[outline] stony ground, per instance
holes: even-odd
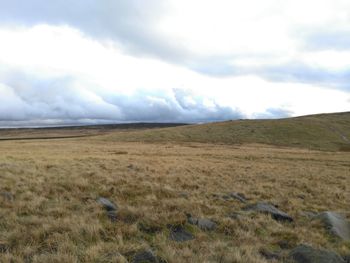
[[[322,152],[256,145],[228,146],[224,145],[185,143],[131,143],[101,140],[97,137],[64,140],[6,141],[0,142],[0,262],[136,262],[143,257],[154,257],[155,262],[286,262],[283,258],[292,249],[300,244],[334,251],[342,256],[350,254],[350,242],[333,237],[318,220],[311,220],[312,212],[339,211],[349,216],[350,190],[350,152]],[[243,209],[248,205],[265,201],[292,217],[294,222],[274,220],[270,215]],[[115,209],[105,210],[100,196],[116,205]],[[198,223],[202,219],[215,224],[211,229],[202,228]],[[177,242],[173,231],[187,235],[187,241]],[[237,199],[232,193],[239,193],[246,201]]]

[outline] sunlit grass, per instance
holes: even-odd
[[[308,243],[318,247],[330,248],[343,254],[350,252],[349,244],[332,240],[321,226],[300,215],[301,211],[317,211],[332,210],[347,211],[350,198],[350,154],[346,152],[323,152],[258,145],[228,145],[193,143],[132,143],[115,141],[113,135],[101,137],[44,141],[21,141],[1,142],[0,171],[0,192],[11,192],[14,197],[13,201],[0,198],[0,262],[126,262],[136,250],[151,248],[161,257],[169,262],[268,262],[258,253],[262,249],[276,249],[282,239],[292,246],[301,243]],[[265,215],[243,213],[241,219],[232,219],[227,216],[232,212],[239,212],[244,205],[236,200],[226,201],[214,196],[234,191],[244,193],[252,204],[257,201],[267,201],[275,204],[295,218],[295,223],[280,223]],[[195,240],[183,243],[177,243],[168,239],[168,224],[184,224],[196,236]],[[214,232],[206,232],[186,223],[186,213],[216,221],[218,226]],[[112,223],[96,200],[101,195],[116,203],[119,209],[117,222]],[[108,136],[112,136],[113,140],[107,142]]]

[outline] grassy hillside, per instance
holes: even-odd
[[[273,120],[242,120],[196,125],[183,126],[171,128],[110,134],[103,138],[107,140],[128,141],[159,142],[164,142],[168,141],[175,142],[204,142],[230,144],[253,143],[271,144],[281,146],[289,146],[321,150],[328,150],[332,151],[341,150],[350,150],[350,111],[343,113],[313,115],[293,118]]]

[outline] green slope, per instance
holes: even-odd
[[[107,136],[108,140],[129,141],[160,142],[205,142],[230,144],[253,143],[259,143],[283,146],[289,146],[321,150],[329,150],[333,151],[340,150],[350,150],[350,112],[343,112],[345,113],[322,114],[275,120],[241,120],[195,125],[183,126],[171,128],[160,129],[141,131],[115,133]]]

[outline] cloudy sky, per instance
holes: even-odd
[[[244,118],[275,118],[325,112],[350,111],[350,0],[137,0],[0,0],[0,127],[15,126],[142,121],[173,122],[200,122]]]

